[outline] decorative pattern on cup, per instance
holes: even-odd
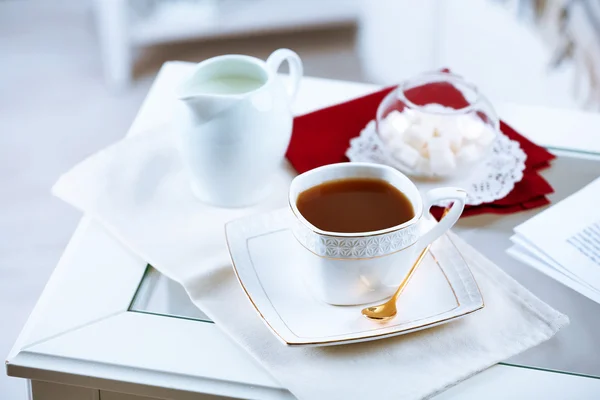
[[[319,256],[324,257],[344,259],[365,259],[379,257],[400,251],[410,246],[416,242],[419,237],[419,224],[415,223],[409,226],[389,233],[376,235],[369,235],[353,237],[346,237],[323,235],[316,233],[298,221],[293,224],[293,231],[294,235],[301,245],[313,253]]]

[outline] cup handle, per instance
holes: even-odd
[[[276,74],[282,62],[287,61],[289,66],[289,73],[291,80],[291,84],[287,91],[290,101],[293,102],[296,96],[303,73],[303,67],[302,62],[297,53],[289,49],[278,49],[269,56],[266,62],[269,68]]]
[[[445,188],[438,188],[430,190],[424,195],[425,199],[424,218],[433,219],[429,211],[432,206],[443,200],[453,200],[453,203],[448,213],[436,224],[419,238],[418,248],[423,248],[437,239],[449,230],[458,220],[462,213],[465,206],[466,198],[467,194],[463,189],[449,187]]]

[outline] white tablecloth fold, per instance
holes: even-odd
[[[264,366],[278,382],[300,399],[417,399],[429,397],[488,367],[549,339],[568,322],[568,318],[541,301],[458,237],[453,239],[469,264],[482,292],[486,305],[484,309],[453,323],[403,336],[360,344],[317,348],[289,348],[280,343],[260,320],[239,285],[231,268],[224,237],[224,223],[241,216],[286,206],[287,186],[294,174],[288,165],[283,165],[277,172],[272,196],[260,206],[242,209],[219,209],[202,204],[193,197],[171,133],[166,130],[158,130],[122,140],[85,160],[61,177],[53,189],[54,194],[100,221],[120,240],[161,272],[184,286],[194,303],[215,321],[216,325]]]

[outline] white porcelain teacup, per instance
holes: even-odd
[[[317,256],[317,261],[306,266],[305,277],[307,283],[317,297],[330,304],[339,305],[362,304],[381,300],[392,295],[405,276],[421,250],[449,230],[459,218],[464,208],[466,197],[466,191],[456,188],[439,188],[431,190],[422,196],[415,185],[407,176],[389,166],[367,163],[340,163],[320,167],[297,176],[291,183],[289,194],[289,203],[295,218],[293,229],[294,235],[303,247]],[[354,233],[344,233],[323,231],[312,224],[299,212],[297,205],[297,198],[303,191],[329,181],[348,178],[377,178],[387,182],[399,190],[409,199],[414,211],[414,217],[405,223],[389,228],[377,231]],[[447,215],[438,223],[430,216],[429,209],[442,200],[454,201]]]

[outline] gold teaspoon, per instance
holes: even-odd
[[[421,263],[431,246],[430,244],[425,247],[419,255],[417,259],[408,272],[396,291],[387,302],[379,305],[367,307],[362,309],[361,313],[368,318],[381,321],[393,318],[397,313],[397,309],[396,304],[399,297]],[[448,213],[449,209],[445,209],[442,218]]]
[[[425,256],[431,245],[424,248],[406,276],[400,284],[396,291],[388,301],[382,304],[361,309],[362,314],[368,318],[378,320],[385,320],[393,318],[397,313],[397,309],[396,304],[397,300],[412,277]]]

